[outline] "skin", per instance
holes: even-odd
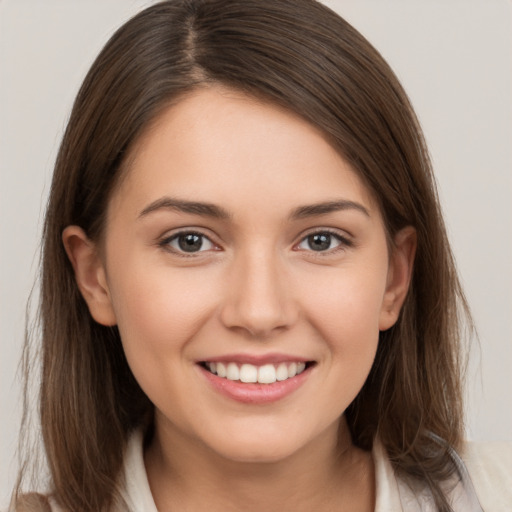
[[[373,511],[375,487],[371,455],[353,447],[343,413],[364,384],[376,354],[379,331],[390,328],[396,321],[408,287],[415,250],[415,232],[407,227],[394,237],[391,253],[378,206],[355,172],[316,129],[296,115],[226,88],[211,87],[197,90],[166,110],[135,144],[125,175],[110,201],[102,245],[94,244],[78,226],[69,226],[62,238],[75,270],[77,282],[95,320],[105,325],[118,325],[127,359],[139,384],[155,405],[155,435],[144,457],[149,480],[158,510],[201,510],[206,502],[209,510],[341,510]],[[301,387],[282,399],[268,404],[242,404],[219,393],[209,384],[197,362],[231,354],[261,355],[278,352],[315,362]],[[169,207],[169,200],[204,202],[222,209],[225,216],[213,216]],[[175,236],[180,231],[204,234],[202,250],[184,255]],[[327,250],[312,250],[310,234],[332,232]],[[344,201],[344,207],[325,212],[297,210],[305,206]]]

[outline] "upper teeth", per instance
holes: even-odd
[[[266,364],[262,366],[257,366],[250,364],[241,364],[240,366],[236,363],[206,362],[206,366],[212,373],[216,374],[220,377],[235,381],[238,380],[245,383],[253,383],[270,384],[279,381],[283,381],[303,372],[306,366],[304,362],[281,363],[277,365],[270,364]]]

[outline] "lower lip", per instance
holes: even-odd
[[[271,384],[248,383],[244,383],[219,377],[213,374],[201,366],[199,366],[203,374],[212,386],[223,395],[242,403],[251,404],[262,404],[274,402],[284,398],[292,393],[300,387],[308,378],[312,368],[308,368],[298,375],[283,381],[277,381]]]

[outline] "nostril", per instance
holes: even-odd
[[[227,296],[221,310],[221,321],[228,329],[244,330],[246,335],[263,340],[291,327],[296,322],[298,315],[296,304],[289,296],[289,288],[283,285],[279,276],[275,275],[275,270],[265,272],[260,269],[243,268],[244,272],[233,270],[233,286]]]

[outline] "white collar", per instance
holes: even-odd
[[[131,512],[158,512],[151,493],[144,462],[143,451],[143,432],[139,429],[130,437],[124,457],[124,480],[123,484],[122,495]]]
[[[374,443],[372,454],[375,470],[376,492],[376,499],[375,512],[434,512],[435,508],[428,492],[419,486],[412,487],[396,476],[383,446],[378,439]],[[124,480],[122,492],[123,497],[131,512],[158,512],[151,492],[145,468],[143,453],[143,432],[139,430],[132,434],[127,446],[124,461]],[[455,506],[454,510],[460,510],[466,512],[481,512],[480,506],[465,489],[464,482],[455,482],[450,492],[452,502]],[[455,463],[463,464],[460,458]]]
[[[141,431],[137,431],[130,438],[125,455],[124,464],[124,474],[123,497],[132,512],[158,512],[152,496],[145,468],[143,454],[143,436]],[[402,510],[397,479],[380,443],[376,442],[372,453],[375,466],[376,478],[376,505],[375,512],[398,512]]]

